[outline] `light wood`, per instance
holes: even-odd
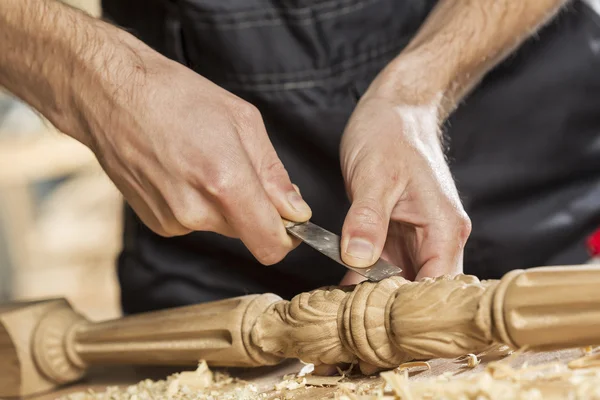
[[[317,364],[334,364],[358,361],[364,372],[393,367],[407,360],[458,356],[482,351],[495,342],[503,342],[513,347],[564,348],[597,344],[600,340],[600,291],[594,290],[600,283],[600,267],[587,265],[512,271],[499,281],[480,281],[472,276],[444,277],[413,282],[396,277],[377,283],[365,282],[353,288],[326,288],[300,294],[288,302],[272,294],[256,295],[138,315],[102,323],[91,323],[77,313],[63,300],[24,304],[0,309],[0,383],[0,396],[26,395],[79,379],[89,366],[119,364],[171,365],[195,365],[200,358],[215,366],[249,366],[274,365],[284,358],[297,358]]]
[[[93,368],[84,381],[40,396],[28,397],[28,400],[51,400],[64,399],[75,393],[103,392],[109,387],[121,387],[124,391],[129,386],[148,379],[157,380],[165,379],[168,375],[181,371],[181,369],[169,369],[154,367],[139,368],[128,366],[120,366],[109,368]],[[276,366],[247,369],[230,369],[226,371],[229,375],[242,379],[254,385],[257,389],[256,397],[263,396],[267,399],[283,398],[297,400],[333,399],[342,396],[338,387],[307,387],[284,393],[276,393],[274,386],[282,381],[282,377],[289,374],[297,374],[303,366],[300,362],[292,362],[291,360]],[[464,364],[448,359],[437,359],[429,361],[431,368],[411,375],[410,381],[429,381],[445,374],[449,374],[454,378],[464,378],[483,372],[489,363],[498,361],[497,357],[482,356],[480,364],[474,368],[464,368]],[[530,366],[555,362],[566,363],[582,355],[579,349],[539,353],[529,352],[516,356],[510,364],[517,368],[525,363]],[[367,384],[375,387],[384,385],[382,378],[369,378],[353,377],[350,381],[358,385]],[[501,396],[502,392],[495,394]]]
[[[23,396],[29,394],[43,392],[55,388],[59,383],[42,373],[36,363],[35,351],[32,347],[36,329],[43,316],[54,310],[69,307],[64,300],[49,300],[41,302],[32,302],[0,307],[0,397],[11,396]],[[60,347],[60,338],[58,343]]]

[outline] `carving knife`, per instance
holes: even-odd
[[[399,275],[402,271],[400,268],[380,258],[376,263],[369,267],[363,268],[359,268],[353,267],[343,262],[341,258],[340,237],[337,235],[311,222],[297,223],[284,220],[284,224],[288,233],[304,242],[321,253],[349,269],[367,278],[368,280],[376,282],[392,276]]]

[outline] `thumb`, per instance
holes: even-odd
[[[385,188],[374,189],[368,185],[364,185],[352,195],[353,201],[344,223],[341,242],[342,260],[353,267],[365,268],[374,264],[381,255],[386,240],[390,217],[393,206],[388,199],[388,194]]]

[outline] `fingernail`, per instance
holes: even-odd
[[[373,244],[366,240],[359,238],[351,238],[348,243],[346,253],[350,256],[357,259],[366,260],[372,260],[374,251],[374,247]]]
[[[301,213],[310,213],[311,211],[310,207],[308,205],[303,199],[300,194],[294,191],[295,192],[289,192],[287,196],[289,202],[293,209]]]

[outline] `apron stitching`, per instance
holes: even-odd
[[[381,68],[380,62],[388,62],[383,53],[380,57],[375,57],[357,65],[351,68],[340,69],[337,74],[325,78],[317,79],[309,79],[301,81],[265,83],[251,82],[227,82],[220,85],[229,90],[248,90],[265,92],[270,91],[281,91],[298,90],[314,88],[320,86],[325,86],[324,84],[328,82],[337,82],[341,86],[349,83],[343,80],[354,75],[359,68],[367,68],[375,66]]]
[[[236,22],[230,20],[239,19],[257,18],[256,21],[266,20],[270,20],[273,16],[282,15],[292,18],[303,18],[312,16],[315,11],[329,10],[350,5],[363,3],[366,0],[334,0],[317,3],[313,5],[294,9],[277,7],[265,7],[261,9],[239,11],[227,10],[215,10],[205,11],[200,9],[196,9],[196,15],[207,20],[213,21],[218,20],[223,20],[227,22]],[[194,7],[193,3],[190,7]]]
[[[327,78],[338,72],[343,72],[358,67],[364,63],[388,53],[392,52],[399,53],[402,48],[407,44],[408,38],[403,40],[391,43],[387,42],[384,44],[356,54],[336,64],[321,68],[292,72],[262,73],[244,73],[234,74],[230,73],[224,75],[225,79],[234,79],[245,82],[254,83],[264,80],[290,80],[308,78]]]
[[[237,30],[260,27],[288,25],[298,25],[302,26],[312,24],[316,21],[322,21],[334,18],[354,12],[358,11],[372,4],[378,3],[380,0],[364,0],[325,13],[313,15],[309,17],[295,20],[286,19],[281,16],[272,16],[268,18],[259,19],[251,21],[218,22],[212,21],[206,22],[194,20],[194,27],[201,28],[215,28],[219,30]]]

